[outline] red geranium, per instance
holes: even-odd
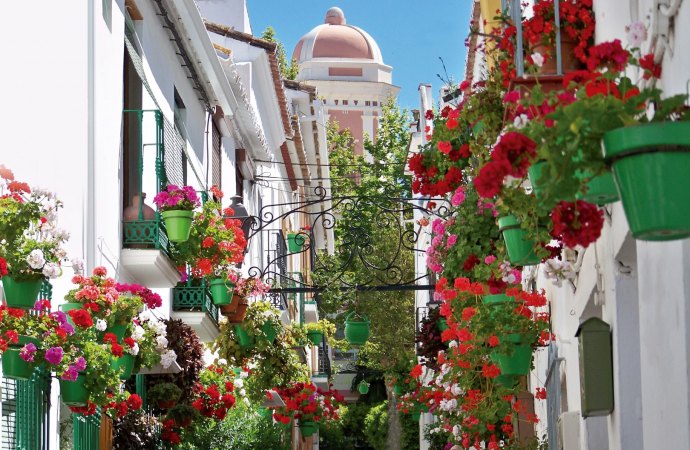
[[[75,325],[81,328],[90,328],[93,324],[93,320],[90,313],[86,310],[80,309],[75,309],[68,311],[68,314],[71,318]]]
[[[597,240],[601,233],[604,221],[603,211],[596,205],[579,200],[572,202],[567,202],[563,201],[559,202],[553,210],[551,216],[553,223],[552,235],[571,248],[579,245],[586,247]]]

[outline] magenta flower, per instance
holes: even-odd
[[[51,347],[46,351],[45,356],[46,361],[53,365],[57,365],[62,361],[64,353],[62,347]]]
[[[74,381],[76,380],[78,376],[78,372],[74,365],[70,365],[67,370],[65,370],[61,376],[61,379],[68,381]]]
[[[76,370],[80,372],[85,370],[86,368],[86,360],[82,357],[81,356],[75,361],[74,366],[76,369]]]
[[[36,345],[32,343],[28,343],[22,347],[19,354],[22,359],[27,362],[34,362],[34,358],[37,351]]]

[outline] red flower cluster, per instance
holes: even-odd
[[[123,347],[117,342],[117,338],[115,334],[109,332],[104,334],[103,342],[111,345],[111,355],[118,357],[123,357]]]
[[[326,420],[337,420],[339,404],[343,402],[344,398],[336,391],[322,391],[311,383],[305,383],[299,382],[288,388],[276,390],[287,405],[278,409],[274,413],[274,418],[282,423],[289,423],[291,417],[305,421],[309,421],[320,422]]]
[[[624,71],[631,54],[623,48],[619,39],[613,41],[603,42],[597,45],[590,47],[589,51],[589,55],[587,59],[587,68],[591,71],[601,68],[608,68],[609,71],[618,72]]]
[[[161,433],[161,440],[169,443],[175,445],[179,444],[181,441],[180,435],[174,419],[167,419],[163,421],[163,427]]]
[[[136,284],[125,284],[117,283],[115,287],[117,291],[121,293],[128,292],[134,295],[141,297],[144,303],[147,307],[153,309],[162,306],[162,300],[159,294],[155,293],[148,288],[144,286]]]
[[[68,311],[68,314],[76,326],[83,328],[88,328],[93,326],[93,320],[90,313],[84,309],[74,309]]]
[[[491,160],[481,168],[478,175],[473,181],[478,194],[485,198],[491,198],[500,192],[504,178],[508,175],[518,178],[526,177],[527,170],[536,156],[536,143],[526,136],[518,132],[511,131],[503,135],[491,153]]]
[[[218,384],[212,384],[206,387],[200,384],[195,385],[195,392],[196,398],[192,401],[191,406],[197,410],[203,416],[209,418],[213,418],[217,420],[224,420],[228,410],[234,406],[236,399],[231,393],[233,389],[233,384],[229,382],[225,383],[223,392],[220,392]]]
[[[114,400],[104,406],[105,410],[112,415],[113,413],[118,417],[124,417],[130,411],[134,411],[140,409],[142,406],[143,402],[141,398],[138,394],[131,394],[128,398],[120,401]]]
[[[585,247],[594,242],[599,238],[604,222],[603,211],[596,205],[579,200],[572,202],[560,201],[552,211],[551,216],[553,223],[553,228],[551,234],[562,242],[567,246],[572,248],[578,245]]]
[[[5,259],[1,257],[0,258],[0,278],[7,275],[8,274],[7,263]]]
[[[652,78],[660,78],[661,74],[661,65],[654,62],[654,53],[650,53],[643,56],[639,59],[639,64],[641,68],[645,70],[643,77],[646,80]]]

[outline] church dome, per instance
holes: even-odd
[[[302,37],[294,49],[293,58],[300,62],[314,58],[332,58],[365,59],[384,64],[379,47],[371,36],[360,28],[347,24],[343,11],[339,8],[333,7],[327,11],[324,23],[316,27]]]

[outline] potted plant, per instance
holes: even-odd
[[[203,417],[218,420],[224,420],[228,410],[234,406],[236,402],[236,398],[234,394],[235,385],[230,377],[230,370],[224,370],[219,366],[212,366],[201,372],[199,383],[195,387],[195,395],[190,405]]]
[[[365,380],[362,380],[357,386],[358,392],[362,395],[366,395],[369,391],[370,383]]]
[[[337,419],[339,406],[343,401],[342,396],[335,391],[322,391],[312,384],[299,382],[285,388],[277,390],[287,405],[276,409],[273,416],[280,422],[289,422],[290,418],[298,419],[300,432],[303,437],[309,437],[318,431],[320,423]]]
[[[311,229],[309,225],[305,225],[296,231],[290,231],[286,233],[289,253],[298,253],[302,252],[304,246],[309,240],[310,231]]]
[[[245,317],[250,298],[255,298],[260,297],[267,293],[271,286],[256,277],[243,277],[238,274],[232,274],[231,279],[235,282],[232,301],[230,305],[221,306],[221,311],[228,319],[231,323],[239,323],[243,322]]]
[[[36,301],[42,284],[44,280],[57,278],[62,272],[60,265],[65,259],[66,253],[62,246],[69,236],[67,232],[57,227],[57,212],[62,206],[62,202],[56,198],[54,194],[44,190],[30,188],[28,184],[15,180],[11,171],[2,166],[0,172],[0,177],[4,180],[0,185],[0,209],[3,213],[0,222],[0,256],[3,265],[0,270],[6,302],[9,306],[31,309]]]
[[[356,313],[355,311],[350,311],[345,318],[345,330],[344,328],[345,339],[352,345],[364,345],[369,338],[370,330],[370,321],[365,315]]]
[[[166,418],[174,420],[176,425],[182,428],[188,428],[192,423],[199,415],[198,411],[193,407],[187,404],[178,404],[173,407],[169,409],[166,415]]]
[[[160,192],[154,197],[154,201],[163,218],[166,228],[168,239],[172,242],[185,242],[189,237],[194,210],[196,207],[200,206],[200,201],[194,188],[190,186],[185,186],[181,187],[174,185],[168,185],[164,190]]]
[[[176,384],[168,382],[164,382],[155,385],[147,391],[149,400],[159,408],[162,409],[169,409],[176,405],[182,394],[182,391]]]
[[[309,341],[315,346],[317,346],[323,341],[324,337],[328,340],[334,336],[336,330],[335,325],[331,322],[325,319],[318,320],[320,321],[305,324],[304,327],[306,331]]]

